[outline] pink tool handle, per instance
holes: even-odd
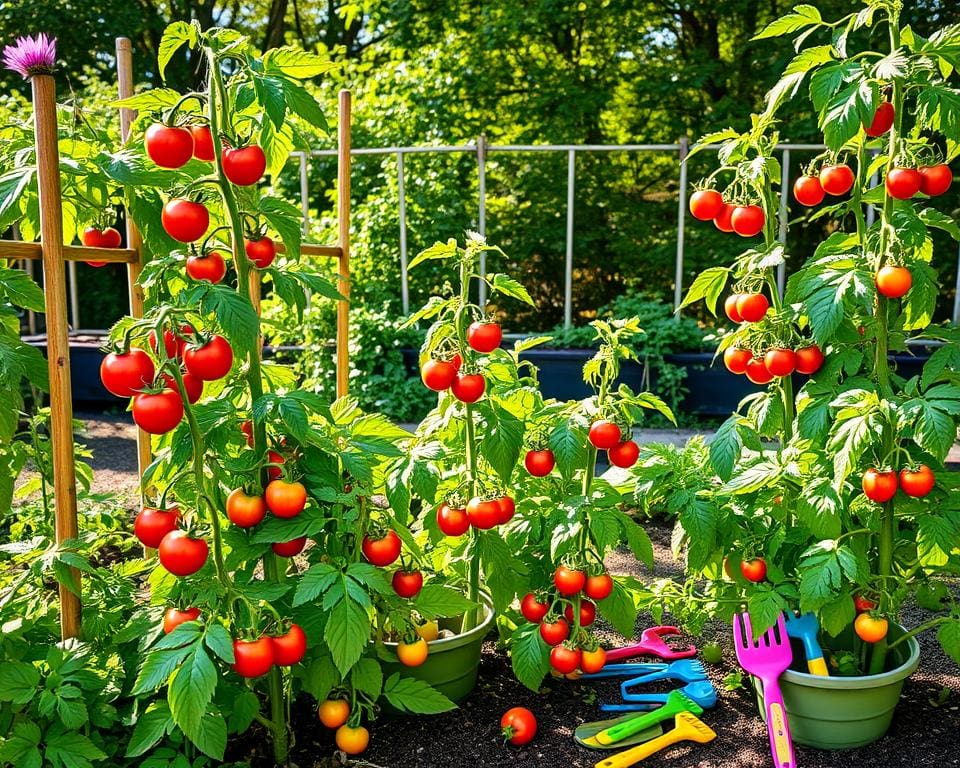
[[[782,695],[777,678],[763,678],[764,700],[769,739],[774,768],[797,768],[796,760]]]
[[[606,654],[606,661],[608,662],[631,658],[643,655],[648,655],[648,650],[646,645],[642,643],[635,644],[609,650]]]
[[[641,656],[652,656],[669,660],[695,657],[697,651],[695,647],[679,650],[674,650],[662,643],[662,647],[655,647],[643,642],[607,651],[605,659],[609,662]]]

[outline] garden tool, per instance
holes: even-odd
[[[620,712],[635,711],[639,709],[650,710],[666,703],[670,693],[651,693],[647,694],[629,694],[629,699],[625,699],[625,704],[601,704],[600,709],[604,712]],[[691,682],[679,689],[689,698],[705,709],[715,706],[717,699],[716,692],[710,680],[700,680]]]
[[[621,743],[630,736],[643,731],[650,726],[670,719],[677,714],[686,711],[698,716],[704,711],[702,707],[688,697],[680,690],[674,690],[668,694],[666,703],[661,707],[651,711],[612,725],[596,734],[595,740],[601,744],[608,745]]]
[[[607,661],[615,661],[644,655],[653,656],[668,660],[688,658],[696,655],[697,649],[692,644],[685,649],[676,649],[672,647],[665,641],[664,637],[680,634],[679,628],[672,626],[657,626],[644,630],[641,634],[640,642],[608,651],[606,655]]]
[[[621,692],[626,702],[628,689],[638,685],[665,679],[678,680],[684,683],[688,683],[700,680],[706,680],[707,676],[702,663],[698,661],[689,659],[681,659],[671,663],[663,669],[653,670],[621,682]]]
[[[603,744],[596,740],[596,734],[618,724],[643,716],[640,712],[633,712],[616,718],[585,723],[577,727],[574,732],[574,739],[580,745],[594,750],[617,749],[627,746],[632,746],[646,742],[661,735],[663,731],[659,723],[652,724],[615,744]]]
[[[684,711],[677,714],[674,721],[674,728],[661,736],[643,744],[631,748],[596,763],[594,768],[627,768],[662,749],[682,741],[694,741],[698,743],[707,743],[716,738],[718,734],[694,715],[689,712]]]
[[[581,675],[581,679],[585,680],[600,679],[607,679],[619,677],[630,677],[646,671],[653,671],[666,669],[669,665],[663,662],[646,662],[642,663],[632,662],[622,663],[606,664],[599,672]]]
[[[734,614],[733,627],[734,643],[738,660],[745,671],[762,681],[765,712],[772,756],[775,768],[796,768],[796,761],[778,678],[789,667],[792,660],[792,650],[787,634],[785,622],[782,613],[778,618],[777,624],[755,641],[748,613]]]
[[[815,615],[810,611],[798,617],[791,611],[784,612],[787,635],[792,638],[800,639],[803,644],[807,662],[807,667],[810,674],[828,677],[829,673],[818,639],[819,625]]]

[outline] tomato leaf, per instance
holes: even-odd
[[[787,610],[788,606],[784,598],[767,584],[757,584],[748,598],[748,609],[754,638],[758,637],[764,632],[775,624],[783,611]]]
[[[379,698],[383,685],[383,673],[380,665],[374,658],[366,657],[360,659],[350,672],[353,689],[364,692],[373,702]]]
[[[587,436],[585,430],[568,419],[561,419],[549,435],[549,447],[553,451],[558,468],[565,479],[571,478],[578,468],[585,464],[587,455],[586,442]]]
[[[293,600],[293,605],[298,606],[313,601],[333,585],[340,573],[337,569],[327,563],[319,563],[312,566],[300,577]]]
[[[336,686],[340,684],[341,677],[331,657],[325,654],[311,662],[307,668],[303,671],[302,682],[304,689],[318,701],[323,701]]]
[[[391,705],[402,711],[418,714],[437,714],[455,709],[457,705],[441,693],[422,680],[405,677],[398,672],[391,675],[385,683],[383,693]]]
[[[518,300],[533,307],[535,303],[525,287],[513,278],[505,274],[500,273],[496,273],[487,277],[487,281],[494,291]]]
[[[816,27],[822,25],[822,18],[818,9],[812,5],[802,4],[794,7],[793,11],[771,22],[751,39],[757,40],[783,36],[812,26]]]
[[[335,664],[341,675],[346,675],[362,655],[370,636],[370,625],[366,610],[347,595],[332,607],[324,606],[329,612],[324,638]]]
[[[954,515],[948,511],[944,514],[926,514],[918,516],[917,551],[920,564],[926,568],[936,568],[946,566],[950,559],[950,554],[956,547],[956,542],[958,538],[958,525]]]
[[[338,66],[336,62],[327,57],[292,46],[284,46],[271,49],[264,54],[263,61],[263,68],[268,73],[276,73],[300,80],[310,79],[333,70]]]
[[[171,715],[176,723],[190,740],[194,741],[201,737],[201,723],[215,692],[218,677],[215,666],[201,645],[197,644],[175,673],[169,685],[168,698]]]
[[[716,307],[718,299],[724,288],[730,275],[730,271],[728,267],[717,266],[708,268],[700,273],[688,290],[679,308],[682,309],[697,301],[704,299],[707,306],[712,314],[716,315]]]
[[[549,649],[539,636],[539,624],[523,623],[512,634],[510,644],[510,656],[512,669],[518,681],[534,692],[538,692],[543,680],[550,670],[549,657]]]
[[[852,599],[849,594],[843,593],[836,599],[824,605],[819,609],[818,614],[821,628],[832,636],[837,636],[851,625],[856,616],[856,610]]]
[[[216,760],[222,760],[226,748],[227,738],[227,729],[225,720],[219,712],[206,712],[198,724],[195,737],[190,739],[197,748],[206,755]]]
[[[476,607],[476,603],[468,599],[458,590],[448,586],[437,584],[426,584],[412,601],[413,607],[426,619],[432,619],[440,617],[457,617]]]
[[[30,663],[12,660],[7,660],[0,668],[0,701],[10,702],[16,705],[22,705],[28,703],[38,691],[38,687],[40,683],[40,675],[37,669]]]
[[[630,592],[619,580],[615,579],[612,593],[605,600],[598,601],[597,605],[601,616],[609,622],[617,632],[628,638],[633,636],[637,614],[636,607]]]
[[[516,595],[517,591],[522,585],[523,578],[527,572],[526,566],[516,558],[510,545],[495,531],[482,531],[480,535],[480,554],[483,571],[496,611],[501,612],[506,611]]]
[[[523,441],[523,423],[507,411],[494,404],[489,407],[488,427],[483,439],[479,443],[480,454],[488,461],[505,485],[509,485],[513,471],[517,464]]]
[[[223,625],[218,623],[211,623],[206,626],[204,637],[204,641],[207,647],[221,659],[227,663],[232,664],[235,660],[232,639],[229,633]]]
[[[158,71],[161,77],[165,80],[165,68],[174,54],[185,44],[192,48],[198,47],[200,28],[198,22],[174,21],[165,28],[158,50]]]
[[[937,639],[943,649],[956,663],[960,664],[960,620],[953,618],[940,626],[937,633]]]
[[[152,702],[143,713],[136,720],[125,755],[127,757],[136,757],[145,753],[156,745],[174,726],[167,701],[161,700]]]
[[[250,727],[260,710],[260,700],[253,691],[247,690],[232,698],[228,721],[228,730],[232,733],[243,733]]]
[[[47,731],[45,735],[45,756],[51,765],[62,765],[66,768],[93,768],[93,761],[100,761],[106,759],[107,755],[94,744],[88,737],[81,733],[73,731],[63,731],[53,728]]]
[[[249,350],[259,338],[260,326],[259,318],[250,303],[230,287],[215,284],[204,296],[201,303],[201,311],[213,315],[236,350]]]

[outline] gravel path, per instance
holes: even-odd
[[[383,718],[372,727],[371,747],[356,765],[377,768],[462,768],[466,766],[539,768],[543,766],[590,767],[603,756],[575,745],[571,736],[576,725],[599,718],[598,699],[614,700],[615,685],[548,680],[541,694],[532,694],[513,679],[507,655],[491,641],[484,648],[479,686],[459,710],[439,716]],[[804,768],[907,768],[960,765],[960,670],[941,650],[930,632],[920,638],[922,657],[920,668],[907,682],[890,731],[882,741],[868,747],[841,753],[797,748],[798,764]],[[678,745],[650,759],[651,765],[668,765],[677,768],[758,768],[770,765],[766,734],[750,690],[724,690],[723,677],[737,669],[727,626],[712,623],[699,643],[715,639],[724,647],[723,661],[708,670],[720,696],[718,705],[702,717],[719,735],[709,745]],[[133,428],[128,415],[77,414],[87,427],[79,437],[93,452],[94,492],[122,492],[133,505],[136,495],[136,463]],[[311,708],[296,707],[293,726],[298,740],[292,756],[300,768],[324,768],[341,764],[332,758],[332,735],[318,723]],[[648,524],[647,528],[655,545],[655,569],[651,575],[626,552],[613,552],[607,562],[612,571],[645,579],[679,576],[681,569],[670,551],[670,530],[665,524]],[[498,735],[499,717],[508,707],[526,705],[538,714],[539,737],[527,748],[506,748]],[[265,767],[270,764],[254,736],[242,745],[252,765]],[[642,434],[641,438],[684,442],[692,433],[665,430]],[[608,629],[602,634],[612,645],[626,642]],[[907,625],[915,625],[920,617],[910,610],[904,617]],[[637,631],[651,624],[649,616],[639,617]]]

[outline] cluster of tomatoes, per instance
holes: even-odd
[[[631,439],[623,439],[623,431],[620,425],[613,421],[605,419],[601,419],[593,422],[590,427],[588,437],[591,444],[599,450],[606,450],[610,465],[622,468],[629,468],[635,464],[639,456],[639,446]]]
[[[440,530],[447,536],[456,537],[467,533],[471,526],[480,530],[488,530],[507,523],[512,519],[516,509],[515,500],[505,492],[487,496],[475,496],[464,505],[452,499],[440,505],[437,510],[437,523]]]
[[[761,233],[766,223],[766,218],[763,208],[754,204],[742,205],[724,200],[723,195],[715,189],[709,188],[695,191],[690,197],[689,208],[692,215],[700,221],[713,221],[718,230],[725,233],[734,232],[743,237],[752,237]]]
[[[173,374],[164,372],[158,377],[153,360],[144,349],[132,347],[124,351],[109,352],[103,359],[100,369],[101,382],[109,392],[121,398],[133,398],[132,413],[136,424],[150,434],[163,434],[177,427],[183,419],[184,407],[177,381]],[[190,326],[183,326],[178,333],[167,329],[163,333],[163,343],[168,362],[178,366],[184,390],[190,403],[195,403],[202,395],[204,382],[217,380],[227,375],[233,365],[233,353],[229,342],[222,336],[214,334],[206,338],[198,337]],[[156,335],[151,332],[150,343],[154,351],[158,352]]]
[[[424,363],[421,370],[422,381],[429,389],[439,392],[449,389],[458,400],[465,403],[474,403],[482,397],[485,391],[485,380],[482,374],[475,370],[462,371],[462,360],[460,354],[455,354],[445,359],[432,358]],[[467,329],[467,343],[476,352],[487,354],[499,347],[502,339],[502,330],[496,322],[475,321]]]
[[[550,664],[555,673],[562,675],[576,675],[579,671],[583,673],[595,673],[602,669],[606,660],[606,652],[585,629],[594,623],[596,616],[596,602],[609,597],[613,590],[613,579],[605,572],[590,574],[582,570],[561,565],[555,570],[553,580],[554,590],[552,595],[541,597],[531,592],[522,599],[520,608],[523,616],[528,621],[539,625],[539,632],[543,641],[551,647]],[[571,626],[580,628],[577,635],[571,638]],[[562,615],[554,611],[557,605],[563,605]]]
[[[877,613],[877,602],[857,593],[854,597],[854,605],[857,615],[854,624],[854,629],[859,638],[865,642],[875,643],[887,636],[888,620]]]
[[[929,494],[935,486],[935,476],[933,472],[928,466],[921,464],[916,469],[904,468],[898,473],[892,469],[869,468],[862,477],[862,488],[865,495],[871,500],[878,503],[883,503],[889,501],[896,495],[898,488],[910,497],[921,498]]]

